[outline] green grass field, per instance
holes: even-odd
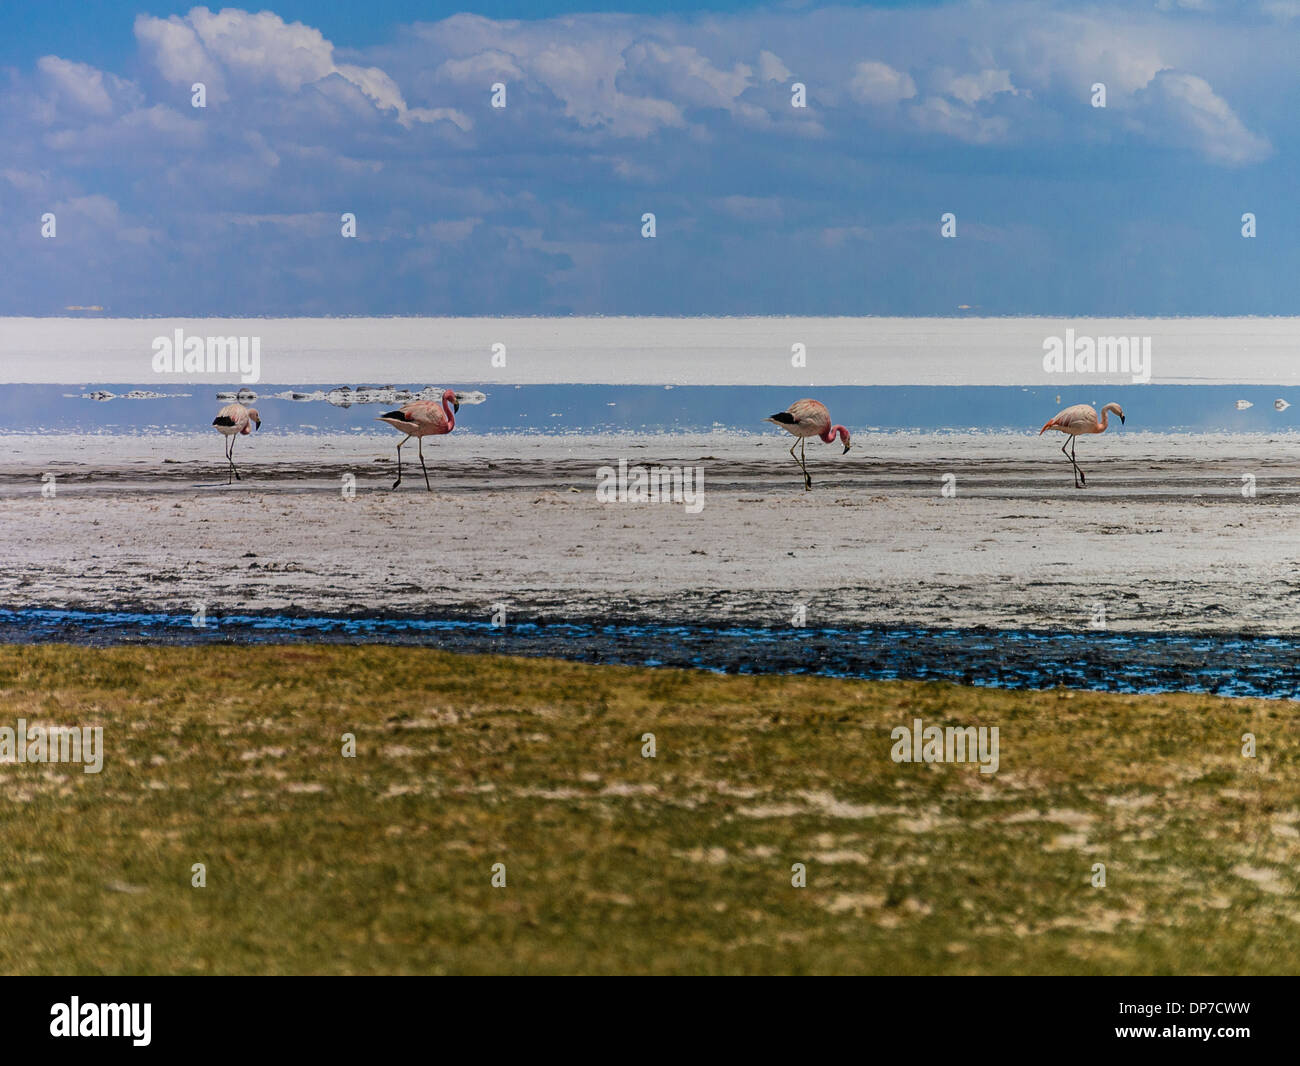
[[[184,648],[0,647],[0,724],[103,725],[106,758],[97,776],[70,765],[0,764],[0,971],[7,973],[1275,973],[1300,971],[1297,860],[1300,855],[1300,704],[1183,695],[1134,697],[1064,691],[1008,692],[934,684],[739,677],[441,653],[420,648],[301,646]],[[985,776],[974,765],[893,763],[889,732],[919,716],[928,724],[998,725],[1001,769]],[[808,887],[791,887],[793,863],[806,863]],[[1241,735],[1258,737],[1258,758],[1243,758]],[[206,864],[207,887],[191,887],[192,864]],[[356,758],[342,758],[342,734],[356,734]],[[491,886],[493,863],[506,864],[506,888]],[[656,734],[657,758],[641,756],[645,732]],[[1092,887],[1092,865],[1106,864],[1107,887]]]

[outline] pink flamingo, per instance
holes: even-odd
[[[440,405],[431,401],[414,401],[397,410],[386,413],[378,419],[400,430],[406,435],[397,447],[398,465],[397,479],[391,488],[396,489],[401,483],[401,447],[410,436],[417,438],[420,460],[427,488],[431,492],[427,470],[424,463],[422,451],[422,437],[428,435],[441,435],[451,433],[455,426],[454,412],[459,411],[459,396],[453,391],[448,389],[443,392]]]
[[[826,443],[832,443],[838,434],[844,446],[842,455],[850,450],[850,433],[844,426],[832,423],[828,410],[821,402],[811,399],[803,399],[795,402],[785,411],[773,415],[764,420],[774,423],[799,438],[791,447],[790,454],[800,464],[803,471],[806,491],[812,488],[812,480],[807,471],[804,450],[807,438],[816,436]],[[800,456],[795,458],[794,449],[797,445],[800,449]]]
[[[238,481],[240,477],[233,461],[233,447],[236,435],[249,435],[250,422],[260,430],[260,416],[256,408],[247,408],[238,403],[232,403],[223,407],[218,413],[212,424],[222,434],[228,438],[225,452],[229,467],[228,474],[228,485],[230,481],[230,474]]]
[[[1101,434],[1108,428],[1108,412],[1113,411],[1121,418],[1121,424],[1125,423],[1125,415],[1119,404],[1113,402],[1104,405],[1099,422],[1097,411],[1088,404],[1077,404],[1064,409],[1042,427],[1040,436],[1049,429],[1057,430],[1068,435],[1068,439],[1062,446],[1062,451],[1071,462],[1075,475],[1075,488],[1086,487],[1086,477],[1078,466],[1074,455],[1077,436],[1083,434]]]

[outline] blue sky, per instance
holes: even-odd
[[[270,4],[269,9],[21,1],[0,4],[0,315],[56,314],[69,305],[102,305],[117,315],[570,314],[1098,315],[1296,314],[1300,239],[1295,115],[1300,114],[1300,0],[1158,0],[1145,4],[994,2],[859,5],[629,2],[593,12],[590,4],[448,4],[388,0]],[[340,236],[342,212],[357,215],[357,238]],[[492,83],[507,84],[507,107],[490,106]],[[939,236],[943,213],[956,214],[957,238]],[[205,83],[208,107],[191,107],[192,83]],[[807,85],[807,108],[791,107],[793,83]],[[1241,237],[1244,212],[1257,215],[1257,237]],[[643,213],[656,214],[657,236],[641,237]],[[1106,84],[1107,107],[1090,106],[1095,82]],[[45,213],[56,215],[57,236],[40,236]]]

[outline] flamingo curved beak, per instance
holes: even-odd
[[[1121,413],[1120,417],[1121,419],[1121,425],[1125,424],[1126,420],[1125,416]]]
[[[847,454],[850,449],[850,443],[845,443],[842,454]]]

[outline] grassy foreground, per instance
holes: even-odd
[[[103,725],[106,759],[98,776],[74,766],[0,763],[0,972],[9,973],[835,973],[1274,973],[1300,970],[1297,860],[1300,856],[1300,704],[1183,695],[1134,697],[1071,692],[1015,693],[932,684],[733,677],[380,647],[124,648],[0,647],[0,724]],[[999,725],[1001,769],[985,776],[974,765],[893,763],[889,731],[917,717],[929,724]],[[1240,736],[1256,734],[1259,757],[1242,758]],[[207,887],[191,888],[192,864],[206,863]],[[794,862],[807,864],[807,888],[791,887]],[[356,758],[341,757],[342,733],[356,734]],[[656,734],[657,758],[641,757],[645,732]],[[506,864],[506,888],[492,887],[492,864]],[[1090,884],[1096,862],[1107,864],[1106,888]]]

